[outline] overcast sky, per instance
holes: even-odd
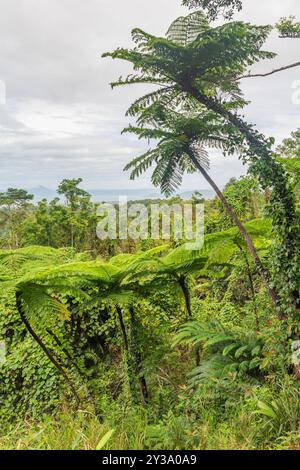
[[[10,186],[29,188],[40,184],[54,189],[63,178],[83,177],[85,188],[95,189],[138,188],[151,187],[149,175],[131,183],[122,170],[127,161],[147,148],[147,144],[136,141],[134,137],[120,135],[120,131],[129,121],[123,116],[131,101],[143,91],[143,87],[121,88],[112,92],[108,83],[131,70],[125,63],[101,58],[103,52],[121,46],[131,46],[130,32],[133,27],[140,27],[154,34],[164,34],[170,22],[182,13],[188,13],[177,0],[0,0],[1,9],[0,22],[0,79],[6,83],[6,104],[0,104],[0,189]],[[293,86],[300,86],[300,67],[268,78],[249,79],[244,81],[245,96],[253,102],[246,110],[246,116],[268,135],[274,136],[279,142],[293,130],[300,126],[300,104],[292,102]],[[260,24],[274,23],[282,16],[293,14],[300,17],[300,0],[244,0],[244,11],[237,18]],[[275,67],[298,61],[300,57],[300,40],[279,39],[274,31],[267,44],[268,48],[278,53],[278,59],[260,64],[259,70],[268,71]],[[223,185],[231,176],[240,176],[244,170],[235,158],[226,160],[217,152],[212,155],[211,173],[219,184]],[[185,177],[182,190],[208,188],[199,175]]]

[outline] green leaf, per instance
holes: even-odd
[[[277,415],[273,409],[272,407],[271,407],[267,404],[261,401],[258,401],[258,407],[260,408],[253,413],[257,414],[261,414],[270,417],[274,419],[277,419]]]
[[[230,344],[223,349],[223,356],[226,356],[232,351],[239,346],[235,343],[231,343],[233,344]]]
[[[111,438],[115,431],[115,429],[111,429],[102,437],[98,444],[96,448],[96,450],[102,450]]]
[[[239,348],[238,348],[236,352],[235,353],[235,357],[238,358],[242,356],[244,352],[248,350],[248,346],[243,346]]]
[[[261,349],[261,346],[259,345],[257,346],[256,347],[252,349],[251,354],[252,356],[256,356],[260,353]]]

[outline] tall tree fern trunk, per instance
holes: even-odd
[[[242,134],[248,143],[250,152],[249,159],[251,171],[257,176],[263,189],[273,188],[269,204],[275,236],[277,240],[277,250],[274,254],[274,259],[276,259],[275,272],[276,282],[281,295],[281,303],[283,303],[284,309],[289,312],[295,308],[299,299],[299,286],[300,270],[299,266],[300,250],[300,240],[294,193],[290,186],[284,170],[280,164],[274,159],[272,151],[269,144],[262,135],[256,132],[236,114],[234,114],[212,98],[203,94],[193,87],[188,87],[183,83],[182,88],[207,108],[226,119],[229,122]],[[270,294],[275,301],[274,293],[269,290]],[[278,294],[276,300],[278,304]]]
[[[250,253],[259,272],[266,286],[269,296],[273,303],[278,315],[279,319],[283,320],[285,317],[280,307],[280,300],[278,295],[274,288],[272,287],[272,283],[269,274],[263,265],[259,257],[256,249],[251,238],[243,224],[230,205],[219,188],[216,184],[211,178],[205,170],[199,163],[191,151],[189,155],[194,164],[214,190],[219,198],[225,210],[228,214],[234,223],[238,228],[242,236],[245,241]]]

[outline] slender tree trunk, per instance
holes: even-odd
[[[64,353],[69,360],[72,365],[74,366],[78,373],[80,377],[80,378],[85,375],[83,371],[79,366],[76,361],[75,359],[74,361],[68,351],[64,348],[61,342],[57,336],[51,330],[47,329],[47,333],[51,336],[52,336],[56,344],[60,347],[62,352]],[[91,403],[95,402],[94,401],[94,398],[90,392],[88,387],[87,386],[86,393],[89,398]],[[68,365],[64,364],[65,368],[66,367]],[[97,411],[96,408],[95,406],[95,411]]]
[[[178,280],[178,282],[182,291],[184,298],[186,311],[190,319],[192,319],[191,298],[189,289],[187,285],[187,281],[185,276],[180,276]],[[200,357],[200,347],[197,346],[195,349],[196,366],[199,367],[201,358]]]
[[[249,282],[250,288],[252,295],[254,306],[254,312],[257,330],[259,330],[260,326],[260,324],[257,310],[256,299],[256,294],[255,292],[253,279],[251,271],[251,267],[249,263],[247,255],[244,250],[243,247],[236,243],[241,252],[246,264],[247,271]]]
[[[141,353],[139,349],[139,345],[137,343],[136,331],[137,327],[136,320],[133,308],[130,306],[131,328],[131,337],[132,335],[131,342],[130,350],[132,357],[133,365],[135,373],[138,377],[140,390],[144,405],[148,403],[149,396],[148,391],[146,380],[142,372],[143,367],[142,364],[142,358]]]
[[[128,337],[127,334],[126,329],[123,318],[121,306],[116,305],[116,309],[122,333],[123,342],[127,355],[130,354]],[[144,404],[147,404],[148,400],[148,394],[147,385],[144,375],[139,378],[139,383],[141,395],[143,399]],[[133,351],[134,358],[133,359],[135,363],[133,368],[136,368],[138,373],[142,368],[142,360],[139,351]],[[134,321],[135,323],[134,314],[131,310],[131,323],[133,324],[133,328],[135,328]],[[132,383],[131,371],[129,371],[129,379]],[[134,388],[134,386],[131,382],[131,388]],[[130,363],[128,367],[133,367]]]
[[[254,152],[258,156],[258,160],[263,159],[268,162],[270,168],[269,169],[268,182],[260,173],[259,175],[262,185],[266,188],[271,186],[278,187],[277,185],[286,182],[285,174],[283,169],[273,157],[271,150],[267,148],[262,136],[257,136],[248,124],[243,121],[238,115],[234,114],[212,98],[204,95],[194,88],[190,87],[186,91],[194,97],[200,103],[217,114],[223,117],[233,125],[245,138]],[[288,214],[291,215],[295,214],[295,203],[293,195],[284,184],[280,188],[280,197],[286,196],[282,202]]]
[[[186,283],[186,279],[184,276],[180,276],[178,280],[178,282],[183,294],[185,302],[185,305],[186,311],[190,319],[192,318],[192,314],[191,303],[190,293],[188,287]]]
[[[148,398],[149,398],[148,394],[148,390],[146,381],[144,376],[141,376],[139,380],[139,382],[141,394],[143,398],[144,405],[147,405],[148,403]]]
[[[57,361],[48,349],[41,339],[33,329],[27,319],[24,313],[22,304],[21,300],[21,296],[20,292],[16,292],[16,305],[22,321],[30,334],[40,347],[58,371],[62,376],[69,387],[76,401],[78,407],[80,403],[79,397],[71,380],[61,365]]]
[[[119,305],[116,305],[116,309],[118,316],[119,321],[122,334],[124,347],[127,352],[129,351],[129,346],[126,329],[123,318],[122,311],[122,310]]]
[[[74,248],[74,231],[73,224],[71,224],[71,230],[70,234],[71,232],[71,238],[70,236],[71,240],[71,247]]]
[[[70,362],[75,368],[80,375],[80,376],[84,374],[83,373],[76,361],[76,360],[73,359],[69,353],[66,348],[64,348],[61,342],[54,332],[53,333],[50,329],[46,329],[47,333],[54,339],[55,343],[59,346],[61,350],[65,355]]]
[[[279,319],[283,320],[285,317],[281,311],[280,306],[280,300],[275,290],[271,285],[271,280],[268,273],[264,267],[259,257],[255,247],[251,238],[247,231],[238,217],[226,199],[221,191],[205,170],[199,163],[193,154],[193,152],[190,152],[189,155],[194,164],[214,190],[219,198],[224,208],[232,220],[238,228],[242,236],[246,243],[250,253],[266,286],[269,295],[275,307]]]

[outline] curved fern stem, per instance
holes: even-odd
[[[23,309],[21,298],[21,292],[17,290],[16,295],[16,304],[20,317],[22,321],[29,333],[37,343],[46,355],[50,361],[56,368],[63,377],[66,383],[70,389],[75,399],[78,408],[80,403],[80,399],[71,380],[61,365],[57,361],[41,339],[33,329],[27,319]]]
[[[118,305],[116,305],[116,309],[118,316],[119,321],[121,330],[122,332],[123,341],[125,349],[128,353],[129,350],[129,347],[127,335],[126,329],[123,318],[122,311],[121,307]]]
[[[134,309],[131,305],[129,311],[130,315],[131,327],[131,336],[130,353],[132,365],[131,366],[136,377],[138,378],[140,391],[144,406],[148,404],[149,398],[147,383],[144,374],[142,373],[143,367],[142,360],[142,356],[138,342],[137,334],[138,324],[135,314]]]
[[[191,303],[189,288],[188,289],[187,282],[185,276],[181,275],[183,276],[179,276],[178,282],[183,294],[184,298],[186,311],[190,319],[192,318],[192,314]]]
[[[189,288],[187,284],[187,281],[186,276],[181,275],[183,276],[179,276],[178,282],[183,294],[185,303],[185,308],[187,313],[190,320],[191,322],[192,318],[191,295],[190,294]],[[199,367],[201,358],[200,355],[200,346],[196,346],[195,351],[195,357],[196,367]]]
[[[256,325],[257,330],[259,331],[260,327],[260,323],[258,314],[257,309],[256,301],[256,297],[254,285],[250,264],[246,253],[241,245],[236,241],[235,243],[239,249],[245,261],[250,288],[253,300],[254,310],[255,319]]]
[[[79,374],[81,376],[83,373],[76,361],[74,360],[73,359],[70,354],[67,350],[68,349],[64,348],[61,342],[54,332],[53,333],[50,329],[46,329],[47,333],[51,336],[57,345],[65,355],[70,362],[75,368]]]

